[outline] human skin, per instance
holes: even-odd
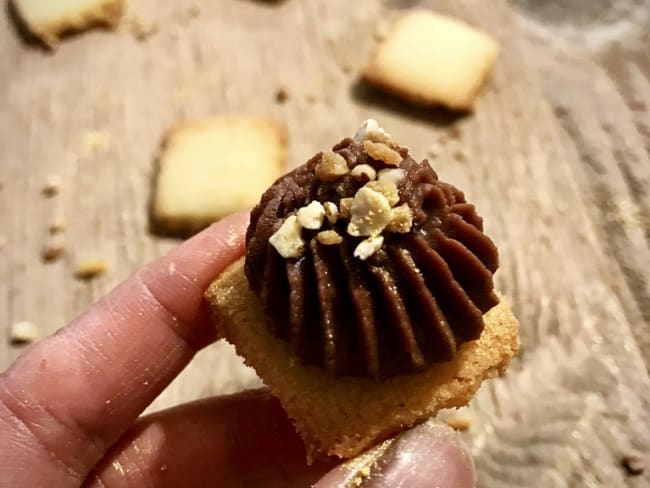
[[[0,376],[0,487],[44,486],[69,487],[136,487],[263,486],[302,487],[316,483],[321,488],[344,486],[349,482],[346,467],[336,467],[335,459],[306,465],[305,449],[277,400],[264,389],[201,400],[143,417],[141,413],[182,370],[199,350],[217,339],[202,295],[210,283],[230,264],[243,255],[248,214],[239,213],[222,220],[140,270],[55,334],[31,346]],[[377,464],[377,469],[365,482],[370,486],[435,486],[462,488],[474,486],[472,460],[456,435],[440,423],[428,423],[403,434]]]

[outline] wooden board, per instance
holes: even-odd
[[[6,337],[11,322],[29,320],[51,333],[144,263],[166,252],[178,242],[149,234],[147,207],[154,160],[163,131],[178,119],[224,114],[270,115],[288,123],[291,167],[355,130],[361,120],[373,117],[422,157],[429,157],[442,178],[463,188],[485,218],[487,230],[499,245],[503,263],[496,279],[522,322],[522,351],[506,376],[486,383],[464,414],[473,421],[466,435],[474,450],[480,486],[648,486],[649,474],[629,478],[620,463],[626,453],[650,454],[650,331],[650,285],[647,278],[650,259],[650,129],[648,125],[650,61],[639,45],[580,50],[575,38],[560,44],[522,33],[531,26],[504,1],[287,1],[276,4],[243,0],[196,1],[201,13],[194,17],[187,3],[132,0],[129,16],[157,22],[159,33],[141,43],[132,37],[126,21],[117,33],[94,31],[66,40],[54,54],[21,43],[6,15],[0,18],[0,184],[0,231],[8,241],[0,253],[0,325]],[[500,40],[503,47],[494,74],[473,116],[458,119],[442,111],[414,109],[378,94],[357,82],[358,73],[389,19],[404,8],[423,4],[481,26]],[[151,410],[258,384],[253,372],[243,367],[227,345],[219,344],[204,351],[154,403]],[[58,216],[66,217],[66,249],[63,259],[48,265],[39,260],[48,225]],[[75,264],[88,256],[104,259],[110,268],[104,276],[87,283],[73,279]],[[40,191],[49,174],[62,176],[61,194],[46,200]],[[5,369],[21,350],[0,341],[0,368]],[[290,97],[283,105],[275,102],[275,91],[282,86]]]

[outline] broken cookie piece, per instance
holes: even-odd
[[[478,94],[492,68],[498,52],[498,45],[489,35],[459,20],[424,10],[415,10],[407,13],[398,20],[387,37],[379,46],[371,61],[363,72],[364,79],[380,88],[412,102],[423,105],[441,105],[458,110],[471,110]]]
[[[163,234],[184,235],[193,233],[235,211],[253,206],[257,203],[259,196],[283,171],[285,159],[286,131],[284,125],[272,120],[252,118],[214,118],[202,120],[183,122],[170,129],[163,142],[153,200],[152,217],[155,230]]]
[[[252,213],[246,237],[247,256],[230,266],[206,292],[220,336],[231,342],[279,399],[306,444],[310,456],[332,455],[347,458],[437,413],[439,409],[466,405],[483,380],[503,372],[518,348],[518,322],[492,283],[498,264],[497,247],[483,231],[482,219],[460,190],[440,180],[427,161],[417,162],[406,149],[374,123],[366,123],[354,138],[347,138],[279,179],[264,194]],[[400,155],[400,161],[388,160],[366,143],[377,139]],[[325,157],[337,171],[319,171]],[[361,165],[370,166],[373,171],[355,171]]]
[[[119,23],[125,8],[125,0],[11,0],[16,11],[27,28],[48,47],[55,48],[63,34],[73,31],[78,31],[95,26],[104,26],[113,28]]]

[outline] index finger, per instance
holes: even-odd
[[[83,481],[88,472],[140,413],[184,367],[200,348],[215,338],[202,297],[205,289],[220,272],[244,253],[243,237],[248,218],[247,214],[236,214],[217,223],[180,246],[164,257],[147,266],[116,288],[68,326],[24,353],[0,378],[0,437],[16,444],[0,446],[0,459],[8,472],[15,466],[31,487],[39,485],[30,477],[42,470],[42,480],[53,486],[65,486],[66,481]],[[26,472],[24,466],[39,466]]]

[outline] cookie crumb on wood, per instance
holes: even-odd
[[[386,19],[381,19],[377,24],[373,35],[376,41],[384,41],[388,36],[390,32],[391,28],[390,22]]]
[[[64,239],[62,234],[57,234],[52,236],[49,240],[44,246],[42,250],[41,255],[43,261],[48,262],[52,262],[56,260],[61,257],[64,251]]]
[[[627,454],[622,458],[621,463],[624,468],[629,475],[634,476],[642,475],[645,470],[645,465],[644,461],[640,455],[636,454]]]
[[[457,431],[463,432],[468,430],[471,426],[471,419],[464,415],[459,414],[449,417],[444,421],[453,429]]]
[[[39,339],[41,334],[39,328],[34,323],[27,321],[20,321],[12,324],[10,331],[10,344],[16,346],[29,344]]]
[[[52,197],[57,195],[60,191],[62,184],[62,179],[60,175],[54,174],[48,176],[45,181],[42,190],[42,194],[46,197]]]
[[[347,74],[351,74],[353,72],[353,68],[351,64],[347,62],[342,62],[341,64],[341,68],[343,72]]]
[[[142,19],[138,17],[134,17],[130,19],[129,25],[131,33],[137,41],[144,41],[156,34],[158,31],[158,24],[154,21],[147,21]]]
[[[459,148],[454,151],[453,156],[454,159],[459,162],[463,162],[467,161],[467,153],[465,149],[463,148]]]
[[[449,127],[447,131],[447,136],[451,139],[455,140],[460,138],[461,132],[461,131],[458,125],[454,125],[450,127]]]
[[[288,100],[289,96],[288,91],[283,87],[281,87],[276,90],[275,95],[275,101],[280,104],[284,103]]]
[[[91,280],[103,274],[107,271],[107,266],[106,262],[100,259],[90,259],[79,262],[75,270],[75,277],[81,280]]]
[[[66,227],[66,222],[63,216],[55,216],[52,220],[48,227],[48,232],[52,235],[59,234],[65,231]]]
[[[110,148],[110,135],[107,131],[97,130],[86,131],[83,137],[83,152],[85,157],[92,157],[105,152]]]
[[[188,8],[187,12],[190,18],[195,18],[199,16],[201,12],[201,10],[198,4],[191,4]]]
[[[444,151],[444,147],[440,140],[436,140],[427,148],[426,153],[427,157],[434,159],[438,158]]]

